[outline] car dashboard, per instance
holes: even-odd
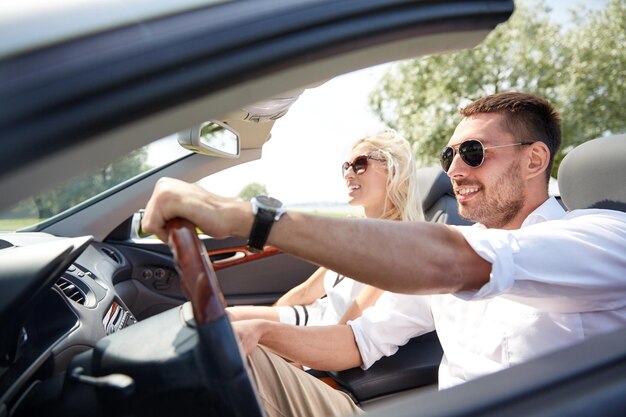
[[[136,319],[115,291],[114,280],[129,267],[124,258],[112,248],[93,242],[92,237],[60,238],[44,233],[0,233],[0,411],[0,415],[13,415],[29,392],[41,381],[63,372],[76,354],[93,348],[98,340],[136,323]]]

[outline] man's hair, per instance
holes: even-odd
[[[513,134],[518,141],[541,141],[549,148],[550,158],[546,174],[547,179],[549,179],[555,155],[560,146],[562,138],[560,122],[562,118],[551,103],[537,95],[517,92],[503,92],[481,98],[471,103],[460,110],[461,116],[468,117],[483,113],[497,113],[503,115],[503,127]]]

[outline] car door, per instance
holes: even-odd
[[[223,294],[228,305],[271,305],[287,291],[308,278],[317,266],[283,253],[272,247],[266,247],[263,253],[255,254],[247,250],[245,241],[236,238],[216,239],[204,236],[202,240],[213,263]],[[127,302],[128,306],[139,320],[166,310],[187,300],[180,285],[180,278],[175,268],[169,247],[163,243],[152,238],[138,240],[109,238],[102,245],[105,251],[109,251],[122,262],[128,265],[125,272],[115,284],[116,289]]]

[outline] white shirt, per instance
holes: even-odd
[[[323,283],[326,296],[317,300],[312,304],[304,306],[300,305],[292,306],[278,306],[279,320],[283,323],[312,326],[321,325],[336,325],[343,316],[354,299],[358,296],[365,285],[352,279],[342,276],[332,270],[328,270],[325,274]]]
[[[492,264],[490,279],[479,291],[443,295],[421,296],[384,293],[375,305],[364,312],[362,317],[348,323],[352,327],[365,370],[383,356],[392,355],[411,338],[436,329],[444,351],[439,371],[439,387],[443,389],[508,367],[597,335],[626,326],[626,213],[608,210],[577,210],[566,213],[554,198],[550,198],[526,218],[521,229],[510,231],[469,226],[457,226],[474,250]]]

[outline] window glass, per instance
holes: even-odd
[[[156,141],[132,152],[100,169],[92,171],[74,178],[51,190],[36,196],[24,200],[8,210],[0,211],[0,231],[14,231],[31,226],[51,218],[117,186],[124,182],[158,167],[165,165],[190,153],[179,145],[174,134]]]

